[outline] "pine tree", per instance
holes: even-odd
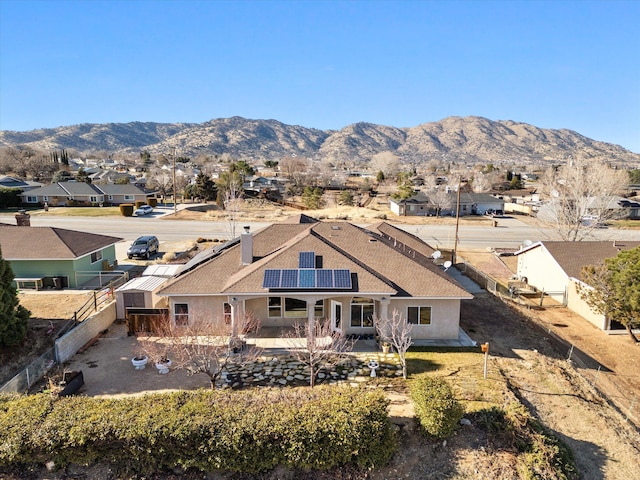
[[[27,330],[27,324],[30,314],[29,310],[20,305],[16,289],[13,285],[14,275],[9,262],[3,259],[1,249],[0,251],[0,346],[13,346],[23,341],[26,336]]]

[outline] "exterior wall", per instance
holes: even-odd
[[[404,209],[402,208],[403,206],[393,201],[390,201],[389,204],[391,212],[397,215],[403,215],[404,213]]]
[[[60,276],[68,278],[68,286],[71,288],[77,288],[76,277],[75,272],[98,272],[102,271],[103,260],[108,260],[111,264],[116,260],[115,245],[111,245],[102,250],[102,258],[92,264],[90,254],[75,260],[11,260],[10,263],[15,277],[20,278],[43,277],[56,277]],[[81,285],[84,279],[81,276],[78,283]],[[52,286],[52,283],[45,283],[45,286]]]
[[[539,290],[548,292],[551,297],[558,302],[564,304],[568,282],[567,275],[546,250],[541,245],[528,251],[518,255],[518,263],[517,272],[520,277],[526,277],[528,284],[534,286]]]
[[[459,335],[460,301],[456,299],[448,300],[404,299],[392,301],[388,307],[388,314],[391,315],[395,308],[406,319],[408,306],[428,306],[432,308],[431,325],[415,325],[413,329],[413,338],[417,340],[422,339],[457,339]],[[266,297],[240,299],[239,309],[238,313],[241,319],[245,311],[250,312],[261,321],[261,325],[267,327],[284,327],[307,322],[307,316],[301,317],[268,317],[268,306]],[[189,305],[189,316],[200,315],[223,316],[223,304],[230,300],[225,296],[186,297],[171,297],[169,306],[172,316],[174,311],[174,303],[185,303]],[[336,301],[342,304],[342,331],[346,334],[357,334],[366,335],[375,334],[375,327],[352,327],[350,315],[352,295],[337,297],[328,297],[324,299],[324,314],[323,319],[331,318],[330,301]],[[375,315],[380,315],[381,309],[380,302],[374,300],[374,309]],[[304,298],[303,296],[285,295],[278,295],[293,298]],[[315,319],[321,320],[320,316]]]
[[[417,340],[424,339],[458,339],[459,335],[460,301],[456,300],[397,299],[392,299],[388,309],[388,315],[391,316],[395,309],[405,320],[407,317],[407,307],[412,306],[431,306],[431,325],[414,325],[412,331],[412,337]]]
[[[496,202],[482,202],[477,204],[475,208],[475,213],[483,215],[489,210],[504,210],[505,206],[504,202],[496,200]]]
[[[56,340],[55,344],[56,356],[58,363],[62,363],[68,360],[81,348],[93,338],[106,329],[116,320],[116,306],[115,302],[111,302],[101,310],[81,323],[67,334]]]
[[[604,315],[596,313],[585,301],[581,299],[577,289],[577,282],[573,279],[569,280],[568,293],[568,302],[567,307],[571,310],[584,318],[598,328],[605,330],[609,329],[609,323]]]

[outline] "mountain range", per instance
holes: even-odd
[[[45,151],[71,149],[84,154],[101,151],[112,153],[138,153],[146,150],[153,154],[171,154],[175,150],[180,156],[217,155],[227,154],[234,158],[252,160],[275,160],[292,156],[331,160],[366,161],[378,153],[391,151],[407,162],[427,162],[433,160],[459,161],[489,163],[510,162],[534,163],[563,161],[572,156],[581,156],[635,166],[640,165],[640,155],[616,145],[591,139],[569,129],[544,129],[529,124],[506,120],[495,121],[480,117],[450,117],[408,128],[401,128],[362,122],[353,124],[338,130],[323,130],[285,124],[276,120],[256,120],[239,117],[222,118],[200,123],[165,123],[143,122],[94,124],[83,124],[19,132],[11,131],[0,131],[0,147],[24,146]]]

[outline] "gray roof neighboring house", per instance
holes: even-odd
[[[13,188],[25,190],[31,190],[43,186],[43,184],[39,182],[28,181],[22,180],[17,178],[4,175],[0,175],[0,187],[9,188]]]
[[[64,260],[78,258],[114,244],[122,240],[121,238],[82,232],[53,227],[40,227],[5,225],[0,224],[0,244],[3,258],[7,260]]]
[[[140,188],[132,184],[101,184],[95,186],[106,195],[146,195],[146,192]]]

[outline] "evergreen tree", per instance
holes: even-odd
[[[322,207],[323,203],[322,198],[323,192],[320,187],[315,187],[307,186],[304,190],[302,197],[302,201],[305,206],[310,209],[318,209]]]
[[[89,183],[87,184],[93,183],[91,179],[87,174],[82,167],[80,167],[77,172],[76,177],[76,181],[80,182]]]
[[[9,262],[3,259],[1,249],[0,251],[0,346],[4,347],[15,345],[23,341],[26,336],[27,330],[27,324],[30,314],[29,310],[20,305],[19,302],[16,289],[13,285],[14,275]]]
[[[194,196],[198,197],[206,201],[213,200],[217,198],[218,189],[216,183],[208,176],[201,172],[197,175],[196,180],[194,187],[192,191]]]

